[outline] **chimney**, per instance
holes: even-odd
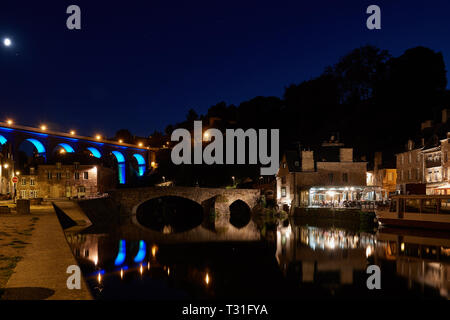
[[[422,121],[421,127],[422,132],[424,129],[432,127],[432,120],[427,120],[423,122]]]
[[[374,169],[377,170],[382,164],[382,152],[375,152],[374,159]]]
[[[353,162],[353,148],[340,148],[340,161],[343,162]]]
[[[301,165],[302,171],[314,171],[314,160],[313,151],[307,151],[303,150],[305,151],[301,151]]]

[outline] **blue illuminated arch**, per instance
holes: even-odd
[[[119,183],[121,184],[125,184],[125,158],[121,152],[117,151],[113,151],[112,153],[115,157],[117,159],[118,165],[118,175]]]
[[[118,151],[114,151],[112,152],[113,154],[116,158],[119,164],[120,163],[124,163],[125,161],[125,159],[122,153]]]
[[[137,254],[134,259],[135,264],[136,263],[139,263],[143,261],[145,259],[146,253],[146,245],[145,241],[141,240],[140,239],[139,246],[139,250]]]
[[[61,146],[67,153],[73,153],[75,152],[73,148],[69,145],[65,143],[61,143],[57,146]]]
[[[101,155],[100,151],[93,147],[88,147],[87,150],[90,151],[93,156],[97,158],[101,158],[102,155]]]
[[[136,159],[138,163],[138,175],[142,177],[145,172],[146,166],[146,162],[143,156],[139,154],[134,154],[133,157],[136,158]]]
[[[7,139],[1,135],[0,136],[0,145],[4,145],[7,141]]]
[[[31,143],[32,143],[37,150],[39,154],[42,154],[46,152],[46,150],[42,143],[39,141],[35,139],[30,139],[32,138],[25,140]]]
[[[120,240],[119,243],[119,251],[114,263],[115,263],[116,266],[122,265],[125,260],[126,256],[126,244],[125,240]]]

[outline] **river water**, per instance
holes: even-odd
[[[263,299],[335,298],[415,298],[450,299],[450,234],[422,230],[394,229],[362,226],[358,223],[345,223],[321,219],[311,221],[295,218],[253,217],[247,221],[241,218],[238,224],[224,218],[220,222],[210,217],[200,219],[194,214],[195,222],[189,221],[174,223],[175,216],[168,219],[133,219],[106,230],[96,230],[95,226],[80,232],[66,232],[67,239],[81,267],[93,295],[98,299],[149,299],[166,300],[189,299],[233,299],[240,298]],[[381,273],[381,289],[368,290],[367,283],[369,265],[379,265]]]

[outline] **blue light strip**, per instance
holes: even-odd
[[[102,155],[101,154],[97,149],[92,147],[88,147],[87,150],[89,150],[92,154],[93,156],[97,158],[101,158]]]
[[[26,141],[28,141],[34,145],[37,150],[39,154],[42,154],[46,152],[45,148],[41,142],[35,139],[26,139]]]
[[[59,146],[62,146],[60,147],[64,148],[65,151],[69,153],[73,153],[75,152],[73,148],[69,145],[65,143],[60,143]]]
[[[7,141],[7,139],[1,135],[0,136],[0,145],[4,145]]]
[[[122,265],[125,260],[126,256],[126,244],[125,240],[120,240],[119,243],[119,251],[114,263],[115,263],[116,266]]]
[[[126,175],[125,168],[125,163],[119,163],[118,166],[118,175],[119,183],[121,184],[125,184],[125,173]]]
[[[140,239],[139,246],[139,250],[135,258],[134,257],[134,262],[137,263],[141,262],[145,259],[146,253],[146,245],[145,241],[141,240]]]

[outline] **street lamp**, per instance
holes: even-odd
[[[10,119],[8,119],[7,122],[8,125],[12,125],[13,123],[14,122]]]
[[[45,125],[41,125],[40,129],[43,131],[46,131],[47,130],[47,126]]]
[[[6,47],[10,47],[12,44],[12,42],[10,38],[4,38],[3,41],[4,46]]]

